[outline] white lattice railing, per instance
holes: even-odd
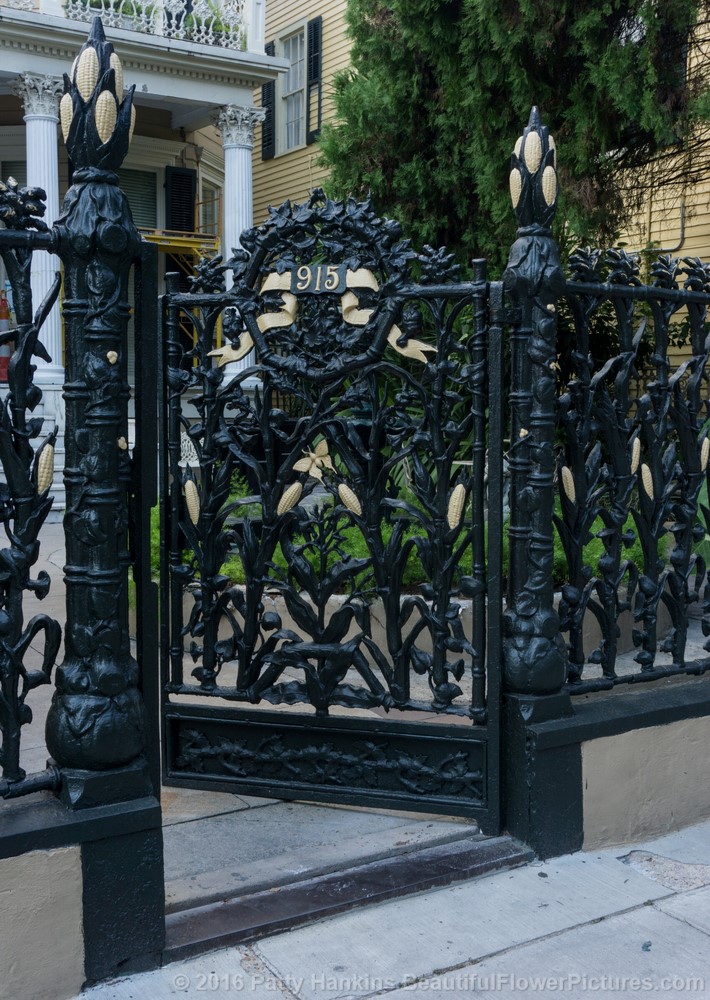
[[[85,21],[89,21],[98,14],[106,27],[119,27],[131,30],[239,50],[247,48],[247,27],[245,15],[245,0],[193,0],[189,12],[186,0],[161,0],[142,2],[138,0],[65,0],[64,9],[68,18]],[[24,9],[32,9],[32,0],[3,0],[4,5]]]

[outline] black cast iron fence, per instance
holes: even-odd
[[[567,560],[568,582],[563,586],[560,609],[563,630],[568,636],[570,690],[582,692],[679,673],[703,673],[710,665],[704,650],[688,646],[689,617],[695,604],[703,609],[702,634],[710,635],[710,590],[706,582],[705,540],[710,524],[707,495],[710,417],[708,387],[710,268],[698,259],[660,256],[652,263],[650,284],[641,282],[639,258],[620,250],[600,251],[584,248],[572,255],[565,293],[573,318],[574,348],[571,354],[572,375],[559,398],[557,413],[559,510],[554,517]],[[609,307],[615,333],[610,357],[599,361],[590,351],[590,328],[603,308]],[[669,360],[670,336],[682,324],[687,334],[686,357],[674,370]],[[624,617],[632,628],[635,668],[625,659],[619,669],[619,638]],[[585,644],[585,625],[590,617],[597,620],[600,639]],[[658,618],[664,608],[669,619],[664,628]]]
[[[688,617],[701,604],[703,633],[710,634],[710,597],[703,546],[710,529],[707,307],[710,303],[710,269],[697,260],[659,257],[644,285],[636,259],[621,251],[577,251],[566,280],[550,230],[557,203],[556,150],[535,110],[512,158],[511,191],[519,229],[502,282],[489,281],[483,260],[465,280],[444,250],[415,252],[395,223],[377,218],[369,203],[333,203],[317,191],[306,205],[274,209],[265,225],[245,233],[233,258],[202,261],[188,295],[168,279],[163,347],[155,325],[155,257],[140,241],[115,172],[126,153],[131,129],[131,97],[116,91],[118,64],[97,23],[67,82],[62,117],[75,174],[62,216],[50,229],[42,222],[44,193],[8,182],[0,187],[0,254],[13,287],[17,327],[0,338],[16,344],[0,418],[0,514],[9,544],[0,554],[0,795],[14,796],[42,788],[80,788],[90,772],[121,772],[125,795],[146,793],[145,752],[158,726],[157,710],[146,717],[142,695],[158,682],[153,656],[148,514],[154,495],[152,363],[164,349],[162,633],[166,778],[177,783],[226,785],[273,794],[393,804],[474,815],[491,831],[499,826],[499,694],[556,695],[708,669],[710,658],[689,640]],[[45,614],[24,621],[23,597],[47,595],[47,575],[32,576],[42,525],[49,511],[55,431],[33,414],[41,399],[31,358],[46,358],[40,330],[60,290],[60,277],[34,315],[29,278],[33,251],[55,252],[63,261],[67,362],[66,650],[48,723],[48,746],[57,765],[27,778],[19,763],[21,728],[31,720],[30,691],[50,681],[60,644],[60,625]],[[130,268],[137,270],[136,332],[142,384],[137,397],[138,444],[132,457],[127,446],[126,333]],[[510,522],[502,521],[504,332],[509,334]],[[140,580],[138,662],[131,653],[127,622],[127,569],[132,562]],[[669,362],[669,340],[678,319],[688,332],[690,351],[675,370]],[[600,316],[613,332],[608,356],[595,358],[591,334]],[[634,669],[619,651],[619,627],[633,618]],[[563,545],[567,580],[555,594],[555,532]],[[560,309],[571,318],[572,349],[559,342]],[[597,621],[600,639],[584,637],[589,618]],[[26,655],[40,635],[41,651],[32,665]],[[560,386],[559,349],[565,354],[565,385]],[[181,461],[185,439],[197,458]]]
[[[20,763],[21,729],[33,720],[28,695],[38,686],[50,683],[61,640],[61,624],[47,615],[37,614],[25,625],[24,598],[29,591],[41,600],[49,593],[50,579],[44,570],[34,578],[31,571],[38,558],[40,531],[53,504],[49,492],[53,477],[56,427],[42,438],[43,420],[31,417],[43,394],[33,381],[35,356],[51,360],[39,339],[43,325],[60,292],[59,273],[44,302],[33,316],[30,276],[33,250],[52,246],[52,237],[43,219],[45,193],[37,188],[20,188],[12,178],[5,183],[0,183],[0,218],[6,227],[0,234],[0,255],[12,286],[16,322],[14,330],[0,334],[0,343],[14,342],[14,351],[8,368],[8,391],[0,410],[0,456],[4,481],[0,486],[0,515],[9,545],[0,552],[0,726],[2,736],[0,793],[4,798],[44,788],[59,788],[60,774],[56,767],[28,779]],[[41,658],[29,648],[38,635],[43,635]],[[25,659],[36,661],[26,665]]]

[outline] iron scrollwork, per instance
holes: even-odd
[[[563,629],[567,633],[572,691],[595,690],[634,680],[650,680],[673,673],[704,671],[709,661],[687,660],[688,611],[698,600],[707,565],[698,547],[710,522],[701,502],[701,489],[707,480],[710,443],[708,438],[707,367],[709,348],[706,319],[710,288],[708,266],[697,260],[660,256],[650,264],[650,284],[642,283],[638,258],[616,248],[604,254],[584,247],[573,255],[567,293],[576,337],[571,376],[559,402],[560,451],[559,455],[560,515],[555,517],[567,560],[569,574],[560,605]],[[633,617],[632,637],[640,670],[618,672],[620,621],[627,612]],[[680,311],[684,310],[691,355],[673,371],[669,359],[670,337]],[[609,342],[616,345],[616,353],[601,362],[592,356],[589,333],[597,316],[603,316]],[[584,623],[588,612],[597,621],[601,637],[595,649],[584,649]],[[664,607],[670,616],[671,629],[666,638],[660,638],[659,613]],[[593,562],[586,547],[596,538],[602,543],[602,554]],[[670,653],[670,663],[658,662],[658,653]],[[704,607],[706,619],[710,605],[706,592]],[[701,511],[706,525],[698,523]],[[589,665],[600,669],[590,674]]]
[[[171,692],[217,694],[235,701],[309,704],[323,716],[335,705],[464,713],[485,718],[485,603],[469,635],[462,626],[460,594],[485,602],[483,522],[485,445],[485,310],[469,308],[485,297],[485,281],[462,283],[450,256],[438,250],[416,254],[393,222],[377,219],[369,202],[332,202],[316,191],[306,205],[275,208],[266,224],[241,235],[242,249],[229,261],[202,262],[191,295],[168,295],[168,407],[171,489]],[[223,567],[231,549],[239,555],[246,583],[236,587]],[[405,577],[410,559],[418,559],[425,583],[408,594]],[[180,468],[180,434],[193,443],[198,463]],[[187,585],[195,598],[188,622],[182,622],[183,591]],[[183,679],[184,644],[194,660],[193,683]],[[235,472],[249,480],[248,496],[233,495]],[[384,642],[377,640],[373,615],[384,621]],[[246,360],[254,362],[233,375],[227,366]],[[223,280],[229,269],[234,285],[225,293]],[[221,318],[222,344],[215,347],[215,331]]]
[[[264,779],[293,781],[305,787],[310,784],[328,788],[357,785],[374,790],[390,784],[396,790],[427,798],[458,797],[477,803],[485,802],[483,767],[471,758],[476,754],[459,750],[443,754],[439,760],[425,754],[413,754],[398,747],[394,750],[387,740],[350,739],[345,747],[328,740],[306,746],[290,741],[287,734],[271,736],[256,743],[224,737],[210,738],[201,731],[187,729],[182,734],[176,766],[178,770],[199,774],[207,772],[242,777],[257,775]]]
[[[8,392],[0,408],[0,457],[5,481],[0,486],[0,516],[10,546],[0,551],[0,731],[2,735],[0,795],[8,797],[58,785],[56,769],[27,777],[20,763],[21,728],[33,720],[28,696],[33,689],[50,682],[61,639],[60,624],[46,614],[36,614],[25,626],[23,601],[26,591],[41,600],[49,592],[50,578],[43,569],[34,579],[30,573],[39,556],[38,534],[53,504],[49,491],[51,486],[56,428],[37,445],[44,419],[30,416],[42,398],[41,390],[33,383],[34,357],[51,360],[39,338],[43,324],[58,296],[60,284],[59,275],[34,315],[30,279],[33,250],[51,248],[52,236],[43,220],[45,192],[38,188],[22,188],[11,178],[0,184],[0,218],[6,227],[0,234],[0,253],[12,288],[16,327],[0,335],[0,343],[14,341],[15,347],[8,370]],[[32,643],[43,633],[42,657],[36,669],[24,664]]]

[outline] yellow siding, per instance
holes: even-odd
[[[705,260],[710,259],[710,178],[704,177],[696,181],[688,180],[681,184],[650,189],[643,208],[634,224],[629,229],[624,238],[630,249],[641,250],[646,248],[659,252],[667,252],[680,257],[700,257]]]
[[[350,45],[346,35],[345,14],[348,0],[282,0],[267,4],[266,39],[268,43],[292,26],[319,15],[323,17],[322,42],[322,92],[324,121],[333,116],[333,79],[336,72],[348,66]],[[265,161],[261,160],[261,129],[256,127],[253,167],[254,220],[258,225],[266,218],[268,206],[281,204],[285,200],[302,201],[306,199],[310,190],[322,183],[326,171],[316,165],[318,154],[318,144],[303,147]],[[255,93],[254,104],[261,107],[261,90]]]
[[[649,269],[657,254],[662,253],[681,258],[690,257],[710,262],[710,177],[693,179],[684,163],[679,160],[674,166],[676,175],[680,178],[685,177],[676,184],[653,188],[653,165],[642,182],[648,184],[649,189],[644,206],[637,218],[622,238],[629,250],[638,251],[651,250],[642,254],[644,280],[650,280]],[[674,367],[688,357],[690,350],[688,346],[681,348],[670,347],[668,352],[671,363]],[[679,321],[685,315],[682,310],[676,317]]]

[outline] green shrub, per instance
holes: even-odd
[[[354,524],[342,528],[343,546],[354,559],[365,559],[370,556],[364,536]],[[417,550],[413,548],[408,560],[404,575],[403,582],[406,587],[414,587],[426,581],[426,577]],[[567,563],[561,540],[555,530],[554,535],[554,555],[553,582],[557,588],[567,581]],[[155,506],[151,512],[151,562],[153,574],[156,578],[159,572],[160,546],[159,508]],[[222,566],[222,571],[234,584],[243,585],[247,582],[238,552],[234,551]],[[585,561],[597,574],[599,561],[604,553],[604,547],[601,539],[594,537],[585,547]],[[632,546],[624,551],[623,558],[634,562],[639,569],[643,570],[643,556],[640,543],[637,537]],[[280,546],[277,546],[273,561],[278,579],[287,580],[287,562]],[[509,563],[509,546],[506,520],[503,535],[503,578],[507,578],[507,567]],[[254,503],[245,506],[239,514],[258,520],[261,511],[260,504]],[[695,548],[710,565],[710,541],[706,539],[696,544]],[[230,502],[246,494],[246,482],[237,480],[234,484]],[[404,539],[421,535],[421,529],[414,524],[405,530]],[[662,541],[662,553],[667,556],[673,543],[669,534]],[[592,526],[593,536],[604,527],[601,519],[597,519]],[[368,587],[366,571],[356,581],[357,586]],[[624,526],[624,531],[634,530],[634,519],[630,515]],[[391,526],[383,525],[383,537],[386,543],[391,535]],[[700,502],[707,505],[708,500],[707,485],[700,495]],[[311,565],[316,566],[316,553],[305,553]],[[300,535],[293,540],[297,545],[304,540]],[[333,563],[339,558],[335,552],[331,555]],[[463,564],[461,569],[467,573],[471,568]]]

